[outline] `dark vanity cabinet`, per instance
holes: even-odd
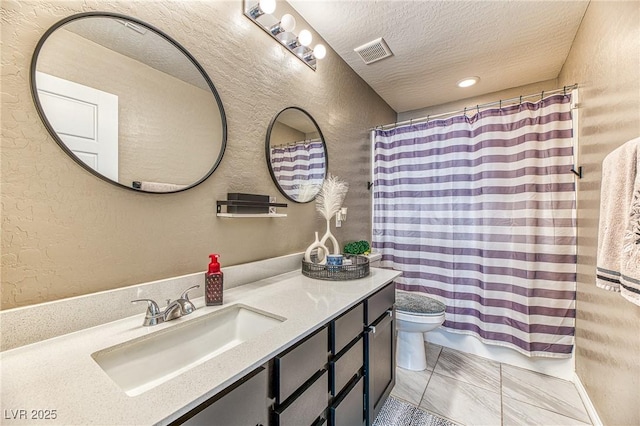
[[[251,426],[268,425],[270,401],[268,397],[268,384],[269,380],[268,369],[264,366],[255,370],[231,386],[175,421],[171,425],[208,426],[214,425],[235,426]]]
[[[331,321],[315,332],[273,358],[266,364],[177,420],[173,424],[202,425],[224,425],[318,426],[326,423],[330,426],[370,426],[386,400],[395,383],[395,285],[391,283],[385,287]]]
[[[334,426],[355,426],[364,424],[364,342],[363,335],[364,313],[364,304],[360,303],[356,306],[330,323],[330,359],[329,363],[330,379],[330,391],[332,399],[329,409],[329,425]]]
[[[365,331],[365,390],[366,394],[365,401],[367,416],[367,424],[371,425],[381,409],[395,384],[395,346],[396,342],[395,319],[395,287],[393,282],[364,301],[366,306]]]
[[[331,352],[329,365],[332,402],[329,408],[330,426],[350,426],[371,425],[385,402],[395,384],[395,346],[396,342],[395,321],[395,285],[391,283],[360,304],[330,323],[330,346]]]
[[[272,388],[275,401],[270,424],[280,426],[318,425],[326,422],[326,410],[328,402],[329,375],[327,369],[327,354],[328,330],[326,326],[321,329],[286,351],[276,356],[273,361]]]

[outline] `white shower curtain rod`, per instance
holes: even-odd
[[[578,83],[561,88],[528,95],[523,95],[508,99],[467,107],[463,109],[440,114],[428,115],[424,117],[406,120],[404,121],[377,126],[368,130],[371,131],[378,129],[383,130],[387,130],[409,124],[409,125],[424,121],[428,121],[435,118],[440,118],[448,116],[452,116],[457,114],[475,110],[479,112],[480,109],[482,109],[498,105],[500,108],[509,104],[521,103],[525,99],[538,96],[542,99],[545,95],[549,95],[559,93],[567,93],[578,88]]]

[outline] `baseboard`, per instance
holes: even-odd
[[[604,426],[588,394],[577,373],[575,373],[573,380],[574,384],[585,407],[593,425],[596,426]]]

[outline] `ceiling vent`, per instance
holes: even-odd
[[[366,64],[370,64],[388,57],[392,56],[393,54],[386,43],[383,38],[379,38],[354,49],[355,52],[359,54],[359,55]]]

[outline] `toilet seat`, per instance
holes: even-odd
[[[440,317],[445,313],[446,307],[442,302],[423,295],[412,294],[412,293],[397,292],[396,297],[396,313],[406,316],[433,317]]]

